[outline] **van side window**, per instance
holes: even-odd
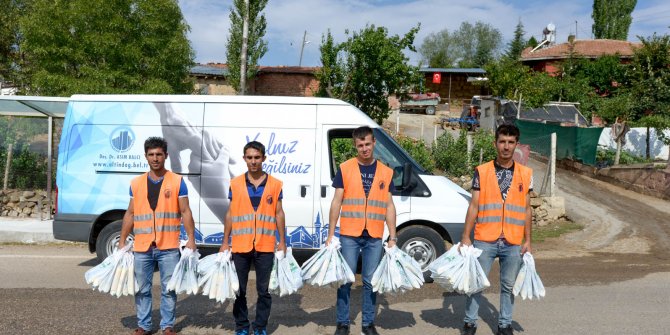
[[[328,147],[330,159],[330,174],[331,180],[334,179],[335,175],[340,164],[347,160],[356,156],[356,150],[353,144],[352,135],[351,135],[354,129],[333,129],[328,132]]]

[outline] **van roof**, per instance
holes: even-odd
[[[306,97],[265,96],[249,96],[227,95],[131,95],[74,95],[68,100],[73,101],[107,101],[114,102],[118,101],[139,102],[190,102],[235,103],[279,104],[327,105],[351,105],[343,101],[330,98]]]

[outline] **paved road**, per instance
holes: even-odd
[[[670,329],[670,320],[666,316],[670,303],[670,266],[651,268],[645,265],[653,262],[648,255],[640,255],[623,263],[610,255],[592,255],[576,259],[545,257],[539,251],[537,257],[538,269],[549,291],[546,299],[539,301],[518,301],[514,326],[518,333],[537,334],[574,334],[578,333],[601,334],[658,334],[660,329]],[[133,299],[129,297],[116,298],[91,290],[83,281],[83,273],[96,264],[95,258],[81,245],[0,245],[0,316],[0,327],[4,333],[31,334],[47,332],[62,333],[128,334],[135,325]],[[464,296],[444,293],[438,285],[428,284],[421,289],[398,296],[381,296],[378,300],[380,306],[377,322],[382,334],[458,334],[463,314]],[[334,330],[334,311],[335,289],[305,287],[298,295],[281,298],[275,297],[269,329],[273,334],[332,334]],[[202,296],[183,296],[179,297],[176,329],[182,334],[231,334],[233,329],[232,307],[230,303],[219,304]],[[486,291],[486,300],[480,312],[483,320],[478,333],[487,335],[495,326],[498,302],[497,286]],[[354,290],[354,313],[356,325],[360,325],[360,278]],[[159,322],[157,311],[154,307],[154,324]],[[491,274],[492,283],[497,282],[497,275]],[[155,298],[159,291],[155,285]]]

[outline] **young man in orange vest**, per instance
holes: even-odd
[[[472,186],[472,198],[467,212],[464,231],[461,240],[462,245],[473,245],[483,251],[478,259],[484,271],[488,274],[495,258],[499,258],[500,268],[500,308],[497,334],[506,335],[514,333],[511,325],[514,302],[512,290],[522,263],[521,254],[531,251],[531,231],[532,215],[529,194],[533,186],[532,170],[514,161],[513,157],[520,135],[519,129],[513,125],[500,125],[495,132],[496,159],[478,166],[475,171]],[[475,334],[481,292],[467,297],[465,322],[463,330],[463,334]],[[473,244],[470,238],[473,227],[475,240]]]
[[[275,247],[279,250],[286,251],[285,238],[285,216],[282,206],[282,182],[263,171],[262,165],[266,158],[264,145],[255,140],[244,145],[243,158],[249,171],[231,180],[229,195],[230,205],[225,217],[223,242],[220,251],[224,251],[232,248],[232,257],[239,281],[239,293],[234,303],[233,312],[236,324],[236,335],[249,335],[249,324],[246,294],[248,276],[252,263],[256,273],[256,288],[257,292],[256,317],[253,325],[254,335],[265,335],[271,308],[271,296],[268,291],[271,270],[273,266]],[[275,244],[277,234],[279,238],[279,245]],[[232,244],[227,243],[232,235]]]
[[[338,219],[340,217],[340,232],[341,252],[352,271],[356,271],[358,258],[362,253],[362,277],[363,281],[362,302],[362,335],[378,335],[374,323],[376,311],[376,293],[372,291],[371,278],[382,257],[382,241],[385,221],[389,232],[388,246],[393,247],[396,242],[396,212],[392,197],[393,187],[393,170],[373,158],[375,140],[372,128],[364,126],[353,130],[353,140],[358,156],[341,164],[332,185],[336,190],[331,205],[329,219],[329,234],[326,242],[327,246],[333,238]],[[350,322],[349,307],[351,283],[342,285],[338,290],[336,308],[337,316],[336,335],[349,335]]]
[[[135,276],[140,290],[135,294],[136,311],[138,319],[138,328],[134,331],[134,335],[151,334],[152,293],[151,292],[154,269],[157,263],[160,272],[161,288],[160,312],[161,316],[160,326],[164,335],[176,335],[173,329],[176,309],[176,292],[165,289],[180,258],[179,239],[182,221],[189,239],[185,247],[195,250],[194,223],[188,200],[188,191],[182,177],[166,169],[165,162],[167,155],[167,142],[161,137],[150,137],[144,142],[145,156],[151,170],[132,180],[130,188],[130,200],[128,208],[124,216],[119,244],[119,249],[124,247],[126,239],[132,230],[134,235],[134,256]]]

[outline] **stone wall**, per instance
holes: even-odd
[[[0,211],[0,215],[3,216],[23,218],[44,218],[48,217],[49,211],[47,207],[47,198],[46,191],[41,190],[35,191],[9,190],[0,191],[0,200],[2,205]]]
[[[639,193],[652,196],[670,201],[670,168],[661,169],[664,164],[639,164],[615,166],[600,169],[565,159],[557,162],[557,166],[584,175]]]

